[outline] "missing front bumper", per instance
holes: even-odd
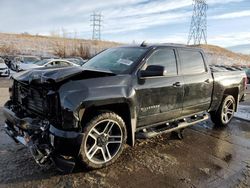
[[[60,130],[49,124],[49,122],[36,119],[28,118],[30,117],[22,118],[18,117],[16,113],[8,105],[4,107],[3,112],[6,119],[5,127],[5,131],[16,143],[20,143],[28,147],[37,164],[41,166],[46,165],[49,163],[53,162],[57,168],[61,171],[69,173],[73,171],[75,164],[75,159],[79,154],[82,138],[82,134],[77,132],[71,131],[66,131]]]

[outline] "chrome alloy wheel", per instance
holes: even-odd
[[[234,115],[235,108],[235,104],[233,100],[231,99],[230,99],[226,101],[223,107],[222,112],[222,119],[223,123],[227,124],[232,119]]]
[[[92,162],[96,164],[104,164],[108,162],[116,156],[122,145],[123,140],[122,131],[121,127],[120,126],[116,121],[108,119],[99,122],[95,125],[93,127],[87,134],[87,136],[84,147],[87,158]]]

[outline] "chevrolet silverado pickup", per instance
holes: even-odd
[[[81,67],[41,68],[19,73],[13,76],[12,80],[13,84],[10,88],[10,99],[5,105],[4,109],[6,133],[17,142],[27,146],[38,165],[54,164],[61,170],[71,172],[78,160],[88,168],[93,169],[101,168],[111,164],[120,156],[126,144],[134,146],[136,138],[149,138],[160,134],[180,131],[187,127],[206,120],[210,117],[216,126],[225,126],[230,123],[240,101],[244,100],[246,85],[246,74],[241,71],[224,71],[210,68],[204,53],[200,48],[172,44],[152,45],[143,44],[136,46],[125,46],[108,49],[93,57]]]

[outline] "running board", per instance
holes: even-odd
[[[175,126],[171,128],[159,129],[161,130],[154,129],[153,131],[137,132],[136,134],[136,138],[140,139],[151,138],[156,136],[159,135],[172,132],[175,131],[181,130],[185,128],[189,127],[201,122],[205,121],[209,119],[209,116],[206,114],[205,114],[200,117],[197,118],[197,119],[190,122],[185,122],[187,121],[181,122],[180,122]]]

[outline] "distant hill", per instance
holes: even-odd
[[[238,53],[233,52],[229,50],[218,46],[210,45],[200,45],[200,46],[207,54],[210,64],[231,65],[230,66],[234,65],[237,66],[249,66],[250,68],[250,55],[246,55]]]
[[[76,51],[81,51],[88,49],[91,54],[95,54],[100,51],[107,48],[118,45],[118,43],[106,41],[98,41],[79,39],[71,39],[59,37],[42,36],[38,35],[20,34],[10,34],[0,33],[0,55],[27,55],[50,56],[56,56],[60,54],[67,56],[74,56]],[[66,54],[62,54],[65,52]]]
[[[243,44],[245,45],[240,45],[229,47],[228,49],[235,52],[245,54],[250,55],[250,44]]]
[[[20,55],[18,54],[27,55],[52,56],[62,56],[60,57],[69,56],[84,56],[84,52],[89,51],[90,54],[93,55],[102,50],[112,47],[122,45],[121,43],[112,42],[106,41],[96,41],[80,39],[70,39],[59,37],[54,37],[24,34],[8,34],[0,33],[0,55]],[[221,64],[242,66],[246,65],[250,67],[250,55],[245,55],[233,52],[227,49],[216,46],[210,45],[200,45],[204,50],[207,54],[210,64]]]

